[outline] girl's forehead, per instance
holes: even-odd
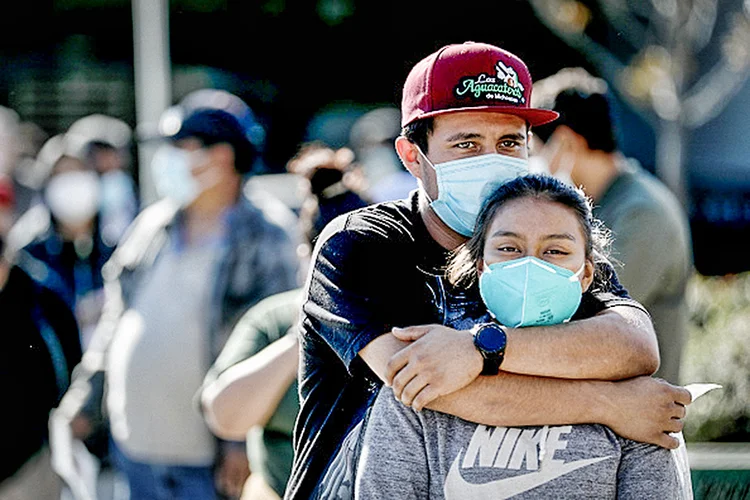
[[[533,197],[524,197],[505,202],[495,213],[492,219],[488,236],[492,236],[497,231],[502,230],[525,235],[533,235],[541,233],[575,232],[577,236],[583,236],[583,230],[576,212],[569,206],[543,198]]]

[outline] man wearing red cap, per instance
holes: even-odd
[[[497,185],[527,171],[529,128],[555,120],[557,113],[530,107],[532,82],[526,65],[513,54],[488,44],[468,42],[443,47],[415,65],[404,84],[402,103],[402,134],[396,141],[396,149],[406,168],[419,180],[419,187],[408,199],[378,204],[339,217],[326,227],[316,245],[302,313],[299,386],[301,407],[295,430],[295,461],[285,498],[336,498],[350,494],[352,462],[357,459],[359,430],[380,387],[386,382],[403,403],[417,410],[426,407],[489,426],[559,425],[589,422],[604,423],[624,437],[674,448],[679,443],[666,433],[680,431],[689,392],[648,377],[659,365],[655,335],[647,313],[627,295],[612,272],[611,288],[596,295],[595,316],[560,327],[526,327],[522,334],[512,328],[496,328],[489,342],[458,326],[482,315],[483,306],[477,290],[455,289],[443,276],[450,254],[471,235],[484,195]],[[552,364],[570,372],[570,379],[556,379],[499,371],[504,357],[530,369]],[[580,366],[582,348],[592,363]]]

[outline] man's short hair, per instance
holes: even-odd
[[[533,128],[533,133],[542,140],[546,142],[557,127],[563,125],[567,126],[586,140],[590,149],[610,153],[618,149],[607,84],[603,79],[595,77],[582,68],[564,68],[554,75],[536,82],[534,86],[533,105],[559,112],[561,116],[554,122]]]

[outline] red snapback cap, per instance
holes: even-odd
[[[402,111],[402,127],[418,119],[460,111],[488,111],[516,115],[526,120],[533,126],[549,123],[560,115],[554,111],[530,107],[532,87],[532,79],[524,62],[514,54],[489,44],[470,42],[445,46],[417,63],[408,75],[403,88],[401,111]]]

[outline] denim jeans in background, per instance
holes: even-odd
[[[111,449],[114,466],[122,473],[127,480],[130,491],[130,500],[214,500],[218,498],[214,483],[213,467],[209,466],[199,467],[143,463],[131,459],[112,442]]]

